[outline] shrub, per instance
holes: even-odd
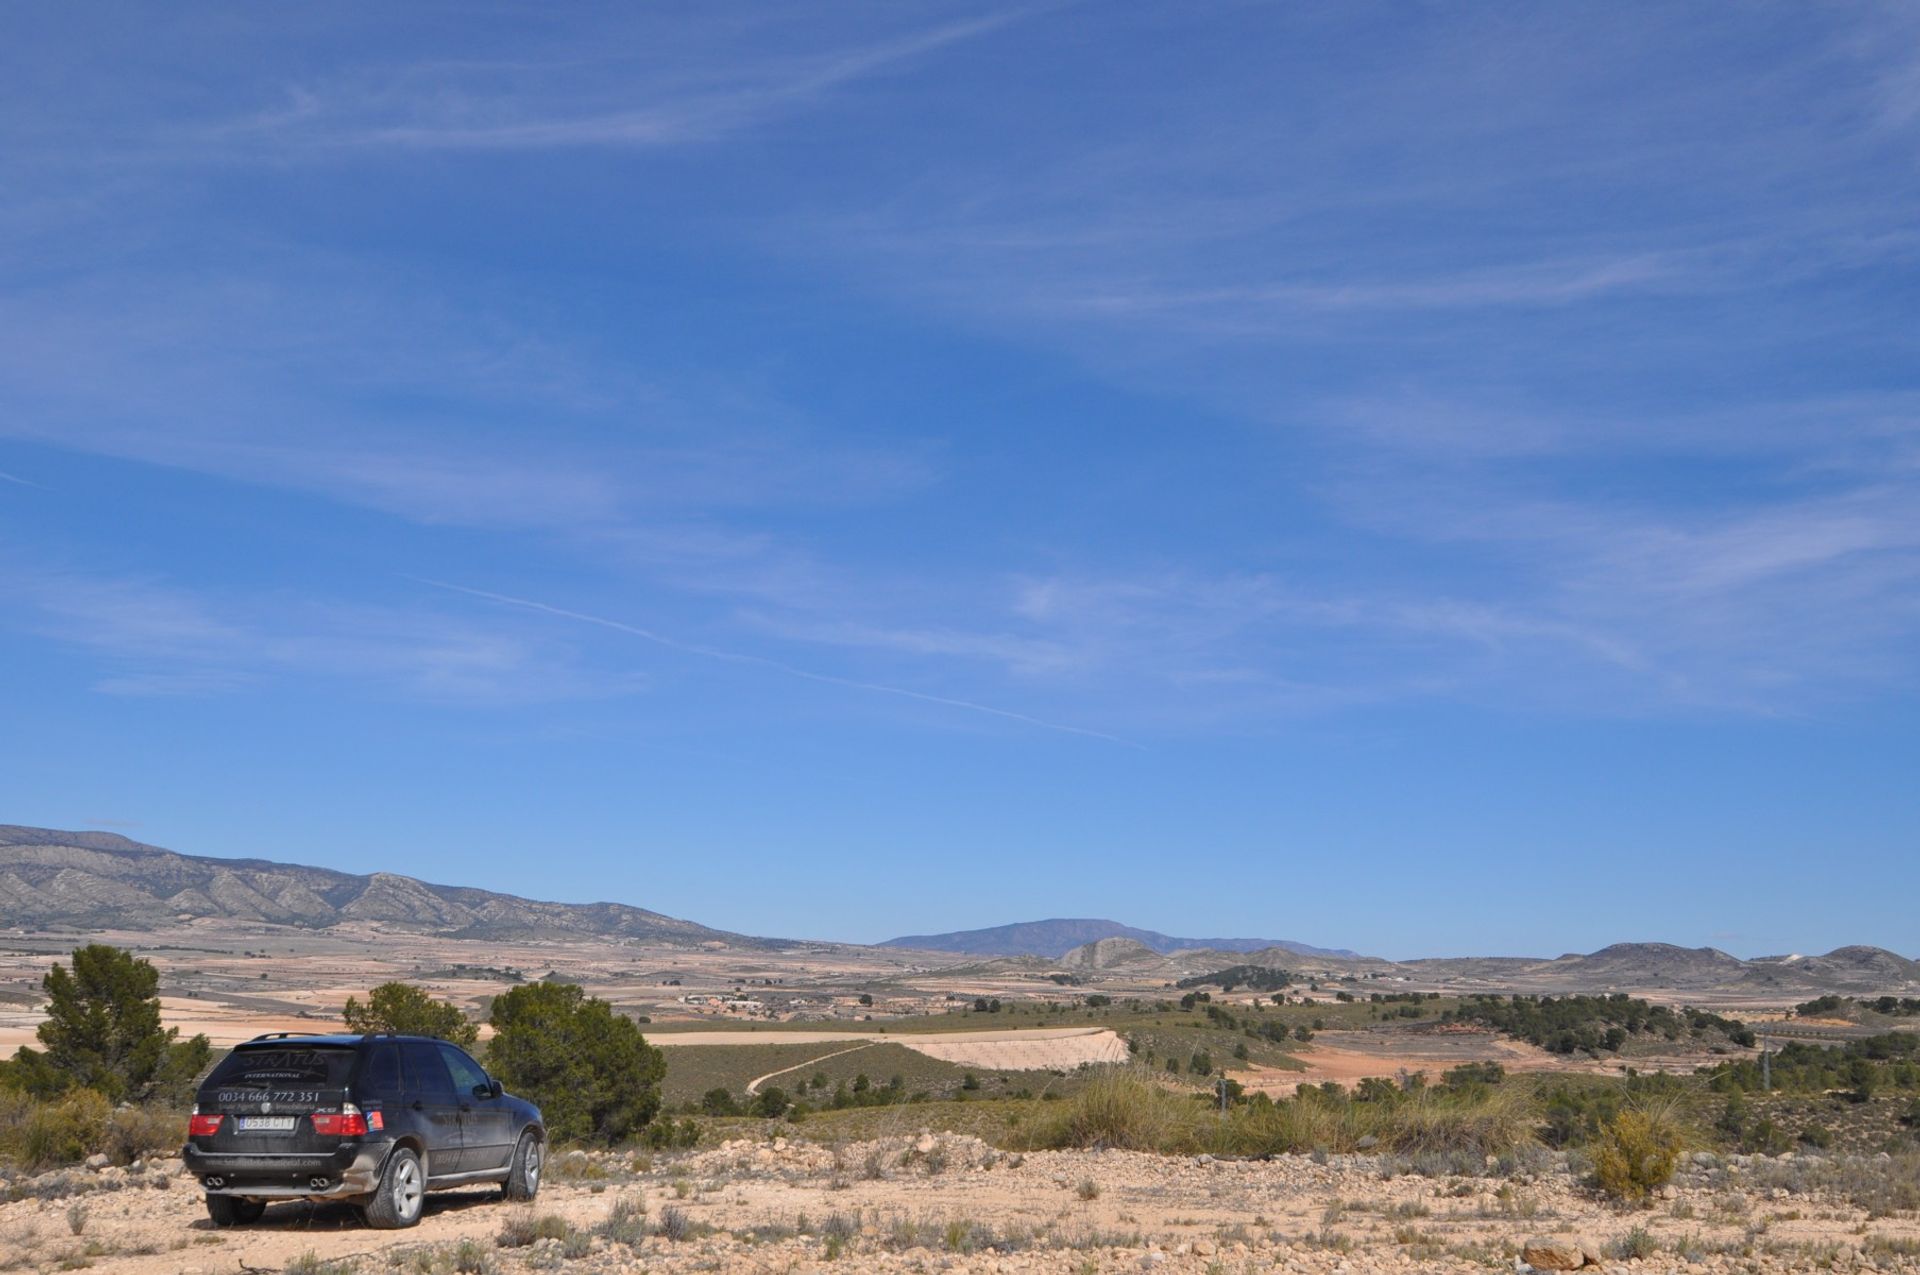
[[[1189,1100],[1170,1093],[1139,1075],[1122,1070],[1095,1079],[1061,1105],[1064,1109],[1035,1135],[1035,1145],[1047,1147],[1109,1148],[1158,1151],[1178,1151],[1192,1148],[1199,1109]]]
[[[343,1018],[349,1030],[360,1033],[389,1032],[434,1037],[470,1048],[477,1042],[477,1025],[469,1021],[457,1006],[435,1000],[424,989],[402,982],[392,981],[373,988],[365,1004],[350,996],[343,1009]]]
[[[496,1033],[488,1048],[488,1062],[504,1084],[541,1106],[553,1139],[624,1140],[648,1124],[660,1108],[659,1086],[666,1068],[660,1050],[648,1045],[638,1027],[604,1001],[586,997],[579,985],[537,982],[515,987],[494,1000],[490,1020]]]
[[[113,1112],[105,1097],[93,1090],[73,1090],[56,1101],[38,1101],[21,1096],[7,1104],[8,1128],[0,1129],[0,1148],[30,1173],[80,1162],[103,1145]]]
[[[607,1217],[598,1228],[600,1234],[610,1242],[636,1247],[644,1241],[646,1205],[643,1198],[622,1196],[615,1201]]]
[[[462,1240],[455,1246],[452,1257],[453,1269],[461,1275],[490,1275],[493,1270],[492,1260],[483,1244],[475,1239],[469,1238]]]
[[[679,1242],[686,1239],[690,1231],[690,1219],[684,1210],[676,1206],[663,1207],[656,1229],[656,1235],[673,1242]]]
[[[134,1160],[147,1158],[157,1153],[176,1151],[180,1145],[187,1115],[172,1110],[152,1107],[124,1107],[114,1111],[109,1118],[103,1139],[96,1149],[107,1155],[113,1163],[124,1165]]]
[[[1667,1101],[1640,1102],[1625,1108],[1604,1125],[1592,1154],[1596,1181],[1601,1190],[1616,1199],[1643,1203],[1652,1191],[1670,1182],[1677,1159],[1686,1141],[1677,1105]]]
[[[1649,1259],[1658,1252],[1658,1242],[1644,1227],[1637,1226],[1612,1240],[1606,1247],[1605,1256],[1622,1261]]]

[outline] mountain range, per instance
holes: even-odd
[[[885,941],[884,946],[988,956],[1031,955],[1059,959],[1073,949],[1107,938],[1125,938],[1161,955],[1189,949],[1246,953],[1272,949],[1308,956],[1355,958],[1358,954],[1349,950],[1322,948],[1290,940],[1255,938],[1186,938],[1170,936],[1105,919],[1057,918],[939,934],[907,935]]]
[[[204,917],[320,928],[348,922],[380,922],[465,938],[516,938],[560,934],[699,944],[760,945],[771,942],[713,929],[651,911],[618,903],[568,904],[535,901],[475,888],[437,885],[394,873],[357,874],[255,859],[226,859],[186,855],[101,832],[70,832],[0,824],[0,918],[10,927],[161,928]]]
[[[367,922],[466,940],[568,936],[669,944],[772,948],[789,942],[727,932],[626,904],[542,902],[476,888],[433,884],[395,873],[356,874],[258,859],[226,859],[182,854],[110,834],[0,825],[0,927],[161,930],[200,918],[318,928]],[[1614,990],[1735,993],[1783,999],[1828,992],[1913,995],[1920,987],[1920,963],[1882,948],[1854,945],[1823,954],[1738,958],[1715,948],[1686,948],[1664,943],[1620,943],[1593,953],[1552,957],[1449,957],[1395,962],[1286,940],[1181,938],[1098,919],[1055,919],[944,934],[904,935],[882,945],[1001,961],[1037,959],[1098,979],[1107,974],[1172,982],[1246,963],[1286,969],[1305,978],[1357,978],[1458,992],[1601,992]]]

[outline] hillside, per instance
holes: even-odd
[[[1108,938],[1125,938],[1161,954],[1196,949],[1232,952],[1252,952],[1275,948],[1299,955],[1351,958],[1358,954],[1344,949],[1327,949],[1293,941],[1258,938],[1182,938],[1137,928],[1109,920],[1059,918],[937,934],[909,935],[887,940],[882,946],[994,956],[1033,955],[1059,959],[1074,949]]]
[[[1589,954],[1571,953],[1549,960],[1529,958],[1442,958],[1401,962],[1399,968],[1412,978],[1465,990],[1501,989],[1538,993],[1636,991],[1739,993],[1788,996],[1814,991],[1842,991],[1851,994],[1891,994],[1920,985],[1920,963],[1875,946],[1846,946],[1820,956],[1791,955],[1741,959],[1714,948],[1686,948],[1658,942],[1618,943]]]
[[[766,943],[639,908],[615,903],[571,904],[536,901],[469,887],[435,885],[390,872],[362,875],[256,859],[224,859],[182,854],[110,834],[0,825],[0,914],[11,927],[159,928],[194,919],[211,918],[322,928],[350,922],[376,922],[463,938],[512,938],[560,935],[642,939],[655,942],[757,944]]]

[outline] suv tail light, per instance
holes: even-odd
[[[189,1137],[206,1137],[218,1134],[223,1118],[220,1114],[203,1115],[196,1111],[189,1118]]]
[[[337,1113],[315,1112],[310,1117],[315,1133],[324,1136],[354,1137],[367,1135],[369,1128],[367,1119],[353,1103],[343,1104],[341,1111]]]

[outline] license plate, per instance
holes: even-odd
[[[238,1116],[236,1122],[238,1132],[290,1132],[295,1128],[296,1118],[292,1116]]]

